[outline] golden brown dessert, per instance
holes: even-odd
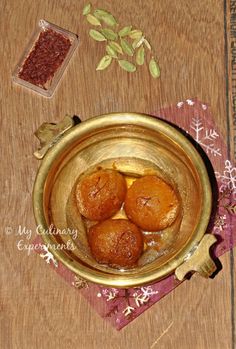
[[[88,219],[98,221],[104,220],[110,217],[118,211],[124,201],[127,189],[125,180],[123,176],[118,172],[113,170],[100,170],[85,177],[79,181],[75,189],[76,200],[78,208],[81,214]]]
[[[179,212],[180,204],[177,196],[173,188],[162,179],[154,175],[148,175],[136,180],[127,191],[124,208],[128,218],[143,230],[148,231],[155,231],[162,230],[171,225],[175,220]]]
[[[137,261],[142,253],[143,249],[143,237],[141,232],[137,226],[125,219],[110,219],[103,222],[97,224],[89,229],[88,235],[88,239],[90,247],[92,254],[97,261],[97,262],[107,264],[112,266],[125,267],[130,267],[134,265]]]

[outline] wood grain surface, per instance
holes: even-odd
[[[17,232],[20,225],[32,230],[32,238],[36,236],[31,194],[35,176],[39,164],[32,155],[38,145],[33,133],[44,121],[57,122],[67,113],[80,115],[83,120],[95,115],[115,111],[127,111],[153,113],[160,108],[190,97],[196,97],[209,104],[220,130],[231,145],[233,155],[233,138],[230,103],[231,86],[229,81],[230,63],[229,10],[231,1],[215,0],[147,0],[91,1],[94,6],[105,8],[115,14],[121,24],[131,24],[144,29],[156,49],[161,68],[161,78],[157,80],[151,79],[145,66],[130,76],[114,65],[104,72],[95,72],[95,66],[103,54],[103,45],[88,39],[88,25],[81,14],[85,2],[76,0],[1,0],[0,5],[1,60],[0,69],[1,129],[1,221],[0,306],[1,312],[0,345],[2,349],[64,348],[145,349],[168,348],[183,349],[234,349],[235,341],[234,256],[232,251],[221,258],[223,269],[213,280],[204,280],[196,276],[184,283],[125,328],[119,333],[99,317],[74,288],[65,283],[38,255],[19,251],[16,246],[18,239]],[[42,18],[78,34],[80,39],[80,44],[52,100],[44,98],[12,83],[12,72],[38,20]]]

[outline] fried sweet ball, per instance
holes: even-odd
[[[77,205],[80,212],[83,216],[91,220],[99,221],[104,220],[110,217],[114,214],[119,210],[125,198],[127,188],[125,180],[123,176],[119,172],[112,170],[100,170],[85,177],[79,181],[76,187],[75,192]]]
[[[154,175],[148,175],[136,180],[127,191],[124,208],[128,218],[143,230],[148,231],[155,231],[162,230],[171,225],[175,220],[179,212],[180,207],[180,203],[174,189],[168,184],[160,178]]]
[[[97,262],[120,267],[131,267],[136,263],[143,251],[143,238],[142,233],[136,225],[125,219],[110,219],[92,226],[88,233],[88,240],[92,254],[97,261]]]

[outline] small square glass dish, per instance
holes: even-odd
[[[61,28],[44,20],[40,20],[37,27],[30,40],[22,56],[13,73],[13,81],[18,84],[22,85],[46,97],[51,97],[53,94],[70,60],[78,45],[78,36],[75,34]]]

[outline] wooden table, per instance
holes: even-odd
[[[81,14],[85,2],[74,0],[24,0],[20,1],[2,0],[0,6],[2,16],[0,24],[1,32],[1,123],[2,137],[1,182],[2,188],[1,203],[2,219],[1,248],[1,325],[0,336],[2,349],[91,348],[116,349],[120,348],[141,349],[169,348],[182,349],[233,349],[235,344],[235,274],[233,252],[228,253],[221,258],[223,269],[214,280],[205,280],[195,276],[189,281],[184,283],[120,332],[101,319],[80,295],[78,291],[68,285],[37,255],[19,251],[16,246],[19,226],[32,230],[32,238],[36,236],[31,196],[35,175],[39,164],[32,155],[38,144],[33,134],[43,121],[58,122],[66,113],[79,115],[84,119],[100,114],[113,111],[131,111],[151,113],[159,108],[189,97],[197,97],[201,100],[210,103],[213,115],[230,146],[233,156],[233,121],[231,109],[231,96],[232,90],[230,76],[231,71],[229,18],[230,1],[216,0],[166,0],[92,1],[94,7],[102,7],[112,12],[124,24],[132,24],[143,28],[157,50],[161,69],[161,79],[155,80],[150,78],[146,67],[141,68],[136,74],[129,75],[115,66],[105,72],[95,72],[95,65],[102,55],[102,45],[88,38],[88,24]],[[80,35],[80,45],[60,85],[52,99],[44,98],[12,83],[11,74],[37,22],[41,17]]]

